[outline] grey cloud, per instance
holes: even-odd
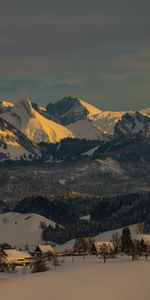
[[[125,104],[130,106],[135,105],[134,99],[144,96],[146,106],[149,96],[149,91],[148,84],[150,69],[150,41],[149,37],[150,27],[150,20],[149,16],[150,4],[149,0],[126,0],[92,0],[78,0],[74,1],[70,0],[44,0],[28,1],[6,0],[1,4],[0,17],[0,78],[6,81],[6,85],[0,87],[0,96],[10,94],[14,97],[24,93],[24,96],[35,96],[38,100],[43,96],[47,101],[51,96],[54,100],[64,94],[72,93],[87,98],[96,102],[98,98],[102,100],[110,97],[109,108],[121,105],[125,98],[129,99]],[[45,81],[51,81],[55,83],[50,86],[42,86]],[[18,78],[23,81],[17,83]],[[10,86],[10,80],[14,86]],[[107,106],[107,101],[103,104]]]

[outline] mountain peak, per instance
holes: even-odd
[[[35,142],[38,143],[43,142],[47,142],[56,143],[60,141],[65,138],[69,138],[67,137],[73,138],[73,134],[70,131],[70,130],[61,125],[56,123],[51,120],[49,120],[43,116],[33,108],[32,103],[31,101],[25,98],[18,101],[16,103],[12,109],[2,114],[2,118],[6,120],[12,124],[22,132],[29,138]]]
[[[143,111],[137,111],[135,112],[128,112],[122,116],[122,118],[115,124],[114,133],[115,131],[115,136],[135,136],[139,134],[146,136],[149,136],[150,132],[150,116],[147,114],[141,112]]]
[[[101,113],[102,111],[90,104],[83,100],[70,96],[66,96],[54,104],[53,103],[49,103],[46,108],[48,114],[54,118],[60,123],[64,125],[67,125],[71,123],[74,123],[81,120],[87,119],[91,119],[95,116]]]
[[[34,110],[32,106],[32,102],[28,99],[26,98],[24,98],[19,100],[16,102],[16,106],[19,110],[20,109],[24,110],[24,114],[25,112],[28,116],[33,117],[33,110]]]
[[[88,112],[88,118],[90,119],[102,113],[103,111],[94,106],[83,100],[79,100],[81,105],[85,107]]]

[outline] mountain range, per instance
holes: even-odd
[[[23,99],[17,102],[12,103],[4,100],[0,101],[0,160],[10,159],[17,160],[24,157],[30,160],[33,157],[40,157],[41,153],[40,143],[55,145],[59,145],[64,139],[74,139],[74,145],[76,140],[82,140],[86,141],[87,150],[84,143],[84,152],[89,151],[91,148],[115,139],[132,138],[140,134],[145,137],[150,137],[150,108],[140,110],[135,112],[133,111],[123,112],[103,111],[90,104],[85,101],[69,96],[55,103],[50,103],[45,106],[35,103],[27,99]],[[96,144],[91,144],[93,140]]]

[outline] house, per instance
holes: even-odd
[[[55,252],[52,246],[50,245],[39,245],[35,250],[36,253],[42,255],[55,255]]]
[[[11,264],[20,265],[24,266],[30,264],[32,260],[32,256],[27,252],[23,251],[18,251],[15,249],[1,249],[0,252],[0,256],[4,259],[7,264]]]
[[[101,254],[104,250],[105,248],[105,250],[108,254],[113,252],[114,251],[114,247],[112,242],[93,242],[92,246],[91,247],[91,253],[95,255],[97,254]]]

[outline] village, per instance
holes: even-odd
[[[143,258],[147,261],[150,254],[150,244],[143,239],[139,240],[135,239],[132,239],[130,228],[126,227],[122,229],[121,237],[117,231],[113,233],[112,237],[110,241],[95,241],[94,238],[84,238],[78,232],[76,239],[65,245],[57,245],[50,243],[37,245],[34,250],[30,251],[30,250],[26,244],[25,249],[17,249],[6,243],[0,244],[0,272],[11,273],[16,273],[18,270],[24,274],[29,272],[34,273],[43,272],[49,270],[51,266],[55,267],[63,266],[65,261],[70,257],[70,261],[74,262],[77,257],[85,258],[90,257],[94,257],[100,259],[105,263],[109,260],[116,259],[124,255],[133,261],[140,260],[138,259]]]

